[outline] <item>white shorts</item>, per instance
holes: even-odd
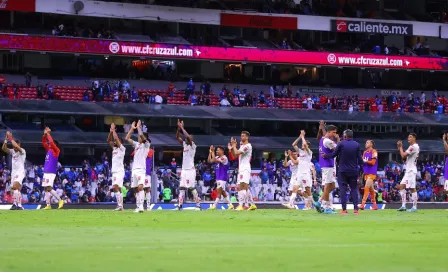
[[[237,182],[237,184],[244,183],[249,185],[250,182],[251,172],[250,170],[243,170],[238,173]]]
[[[144,169],[137,169],[132,171],[132,177],[131,188],[135,188],[139,186],[140,185],[144,185],[145,181],[145,178],[146,174]]]
[[[444,186],[444,190],[447,191],[448,191],[448,180],[445,180]]]
[[[112,173],[112,185],[118,185],[118,187],[122,187],[123,186],[123,182],[125,173],[123,172],[115,172],[117,173]]]
[[[415,189],[416,187],[416,172],[410,171],[405,171],[405,173],[401,182],[400,181],[400,185],[404,184],[406,185],[406,189]]]
[[[306,187],[311,187],[312,185],[311,181],[311,177],[309,173],[299,173],[298,176],[298,180],[299,186],[302,191],[304,191]]]
[[[221,189],[225,190],[226,188],[226,181],[221,180],[217,180],[216,182],[217,186],[217,189],[221,188]]]
[[[21,172],[23,173],[11,173],[11,179],[12,183],[18,182],[21,186],[22,184],[22,183],[25,177],[25,173]]]
[[[44,173],[42,181],[42,186],[45,187],[49,187],[49,186],[53,187],[54,182],[56,175],[57,174],[49,173]]]
[[[180,187],[189,188],[195,188],[196,184],[196,170],[194,169],[189,169],[187,170],[182,170],[181,173]]]
[[[291,177],[288,189],[288,191],[293,191],[294,186],[299,186],[298,176],[296,174],[292,174]]]
[[[151,175],[146,175],[145,178],[144,188],[151,188]]]
[[[323,185],[333,183],[337,182],[336,181],[336,172],[334,167],[330,168],[322,168],[322,183]]]

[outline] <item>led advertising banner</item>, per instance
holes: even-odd
[[[232,48],[150,43],[89,39],[35,36],[0,34],[0,50],[34,51],[41,52],[52,52],[82,54],[113,55],[135,57],[160,58],[167,59],[182,59],[201,60],[256,63],[317,65],[379,68],[441,70],[448,70],[448,60],[444,58],[416,57],[367,54],[354,54],[284,50],[261,49],[255,48]]]

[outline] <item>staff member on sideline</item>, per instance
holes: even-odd
[[[354,213],[358,215],[358,183],[359,169],[363,164],[363,160],[359,143],[353,140],[353,130],[345,130],[343,133],[343,141],[340,142],[332,153],[326,155],[327,157],[332,158],[338,156],[339,159],[337,180],[339,185],[342,207],[340,214],[347,214],[346,208],[347,204],[346,191],[347,185],[350,186],[351,195],[354,207]]]

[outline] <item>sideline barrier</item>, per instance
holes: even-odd
[[[88,209],[111,210],[116,208],[116,203],[88,203],[84,204],[68,204],[64,205],[64,209],[70,210],[71,209]],[[448,209],[448,202],[423,202],[418,204],[418,209]],[[174,203],[159,203],[155,204],[151,204],[150,208],[152,211],[165,210],[174,211],[178,205]],[[288,209],[278,202],[260,202],[256,204],[259,209]],[[386,204],[378,204],[379,210],[390,209],[397,209],[402,205],[399,203],[388,203]],[[23,206],[25,210],[36,210],[44,208],[46,204],[24,204]],[[194,210],[196,204],[192,203],[187,203],[182,206],[185,211]],[[0,204],[0,212],[11,208],[12,204]],[[201,203],[201,207],[204,211],[212,206],[212,202]],[[131,210],[135,209],[135,204],[125,204],[124,206],[125,210]],[[228,208],[228,204],[218,204],[217,210],[225,210]],[[304,204],[295,204],[296,210],[301,210],[304,208]],[[341,204],[334,204],[334,208],[338,210],[341,209]],[[347,204],[347,210],[353,210],[353,204]],[[367,210],[372,208],[372,204],[367,204],[365,208]],[[53,209],[57,209],[57,204],[53,204]],[[406,207],[410,208],[412,204],[408,203]]]

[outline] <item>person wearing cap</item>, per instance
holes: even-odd
[[[326,155],[326,157],[333,158],[338,157],[337,176],[341,196],[346,196],[346,191],[347,185],[350,187],[351,195],[354,207],[354,213],[358,214],[358,183],[359,170],[363,164],[363,160],[359,143],[353,140],[353,130],[345,130],[343,133],[343,141],[340,142],[332,153]],[[339,214],[347,214],[347,197],[341,197],[342,210]]]

